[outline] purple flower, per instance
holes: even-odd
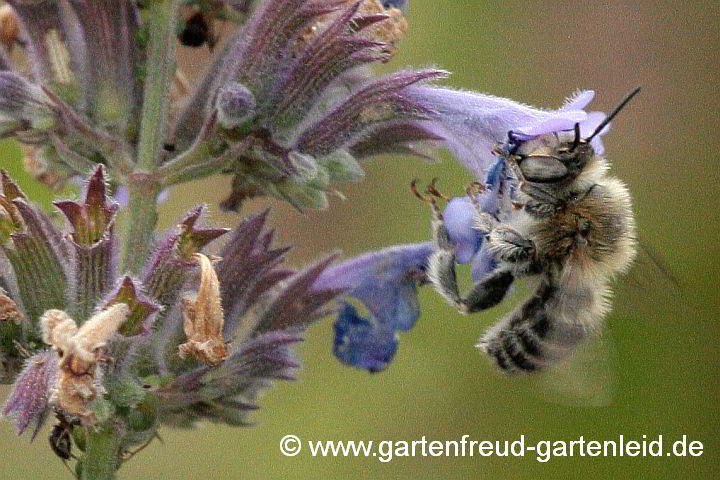
[[[498,157],[489,167],[484,177],[484,190],[475,194],[473,199],[468,195],[461,197],[455,197],[449,200],[443,213],[444,221],[450,239],[455,245],[456,262],[461,264],[472,263],[472,278],[476,281],[489,272],[495,267],[495,263],[491,256],[483,247],[483,240],[486,232],[480,231],[475,224],[474,220],[477,209],[490,214],[503,221],[508,215],[513,187],[507,173],[504,160]]]
[[[424,243],[400,245],[364,254],[329,268],[319,277],[313,288],[347,289],[348,295],[361,301],[370,312],[369,318],[360,317],[353,307],[345,306],[335,322],[335,355],[343,362],[373,371],[382,370],[392,358],[396,347],[395,330],[410,330],[420,314],[417,296],[417,285],[423,279],[427,259],[434,249],[431,242]]]
[[[28,360],[25,367],[19,375],[2,411],[3,416],[12,416],[18,435],[22,434],[33,421],[35,425],[32,436],[34,438],[42,426],[49,410],[48,403],[51,388],[54,383],[57,361],[57,357],[53,352],[45,351],[35,355]]]
[[[448,202],[443,213],[445,224],[451,240],[455,243],[456,249],[456,259],[458,263],[468,263],[479,249],[483,240],[483,236],[481,232],[473,228],[473,213],[474,209],[471,200],[467,195],[462,197],[454,197]]]

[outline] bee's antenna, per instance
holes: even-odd
[[[577,148],[581,140],[580,125],[579,123],[575,123],[574,128],[575,137],[572,145],[569,151],[572,152]]]
[[[607,125],[627,104],[632,98],[640,92],[641,87],[637,87],[629,93],[607,117],[601,123],[589,137],[584,140],[589,143],[594,137],[604,129]]]

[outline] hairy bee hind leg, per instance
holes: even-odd
[[[514,279],[514,275],[508,270],[496,270],[479,282],[475,284],[465,296],[461,295],[458,288],[455,267],[455,256],[453,251],[440,248],[430,256],[427,274],[428,279],[438,293],[462,313],[474,313],[497,305],[505,296]]]
[[[410,188],[414,195],[424,202],[429,204],[432,212],[431,229],[436,248],[429,258],[427,273],[427,278],[439,294],[463,313],[475,312],[495,305],[501,301],[513,280],[512,274],[508,271],[494,273],[473,287],[466,297],[461,296],[458,287],[455,266],[456,262],[455,243],[451,240],[441,212],[434,197],[446,199],[435,187],[435,180],[425,190],[430,196],[423,195],[417,191],[416,180],[411,183]]]
[[[435,251],[430,255],[426,274],[428,279],[438,293],[462,313],[471,313],[486,309],[496,305],[503,299],[514,279],[513,274],[508,270],[498,270],[493,272],[472,287],[466,296],[462,296],[459,291],[455,266],[456,262],[455,243],[451,240],[441,212],[434,197],[446,199],[435,187],[434,179],[425,191],[433,197],[424,196],[417,191],[416,182],[412,182],[410,187],[412,192],[421,200],[431,206],[432,215],[431,226],[432,234],[436,247]],[[499,222],[492,218],[493,226]]]

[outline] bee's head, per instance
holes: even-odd
[[[606,128],[609,123],[641,89],[636,88],[603,120],[587,138],[582,138],[580,124],[575,123],[573,130],[551,132],[529,139],[510,131],[506,142],[498,150],[507,158],[513,161],[519,169],[524,181],[532,183],[559,185],[566,185],[574,181],[586,168],[596,154],[591,144],[592,140]]]
[[[515,138],[513,132],[510,132],[506,151],[510,154],[510,158],[517,164],[524,180],[531,183],[552,184],[563,184],[573,181],[584,169],[588,162],[594,155],[594,151],[589,141],[581,138],[579,124],[576,124],[573,132],[562,131],[549,133],[530,140],[521,141]]]

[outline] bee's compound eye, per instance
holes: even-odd
[[[530,182],[541,183],[554,183],[564,180],[568,175],[568,169],[559,161],[553,157],[541,155],[533,155],[522,158],[519,166],[526,180]]]

